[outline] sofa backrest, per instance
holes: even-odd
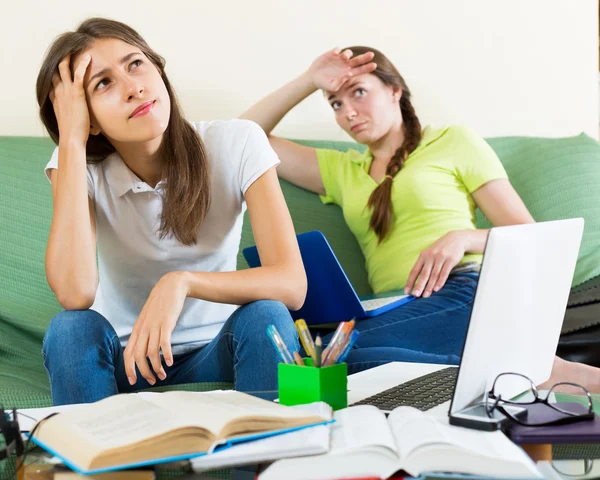
[[[582,133],[578,136],[558,138],[516,137],[502,137],[486,139],[501,160],[515,189],[522,199],[536,221],[547,221],[578,217],[583,217],[585,221],[584,232],[572,285],[576,286],[600,275],[600,145],[598,141]],[[477,228],[489,228],[490,224],[478,209],[476,220]]]
[[[18,329],[25,337],[39,344],[50,320],[61,308],[47,284],[44,267],[45,252],[52,214],[51,186],[44,175],[43,170],[55,146],[49,138],[33,137],[0,137],[0,350],[21,348],[25,345],[4,344],[1,340]]]

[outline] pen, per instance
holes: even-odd
[[[359,335],[359,331],[357,330],[353,330],[342,352],[334,363],[341,363],[345,360],[355,343]]]
[[[300,366],[304,366],[304,363],[301,356],[300,356],[299,352],[295,351],[294,352],[294,357],[296,364],[298,364]]]
[[[275,326],[272,324],[267,327],[266,331],[270,339],[281,358],[284,363],[293,364],[295,363],[291,355],[288,350]]]
[[[301,342],[307,355],[311,357],[314,363],[316,362],[315,353],[315,346],[307,326],[305,320],[301,319],[297,319],[295,323],[296,328]]]
[[[322,347],[322,340],[318,333],[315,342],[315,367],[319,368],[321,367]]]
[[[343,328],[346,322],[340,322],[331,340],[328,345],[322,353],[322,358],[323,362],[325,361],[330,351],[333,347]]]
[[[337,337],[331,340],[333,341],[329,344],[329,351],[324,357],[322,361],[323,366],[328,366],[333,365],[343,350],[347,340],[353,329],[355,324],[355,320],[351,320],[343,325],[341,331]]]

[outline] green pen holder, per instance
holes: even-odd
[[[335,410],[347,407],[347,363],[342,363],[320,368],[313,367],[312,358],[303,358],[305,366],[293,364],[279,363],[278,367],[279,403],[288,406],[323,401],[327,403]]]

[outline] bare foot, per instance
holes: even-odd
[[[576,383],[583,386],[591,393],[600,393],[600,369],[595,367],[580,363],[567,361],[555,355],[553,367],[550,378],[545,382],[538,386],[538,389],[549,389],[555,384],[559,382],[569,382]],[[581,393],[581,390],[574,387],[566,386],[559,389],[554,391],[562,393]]]

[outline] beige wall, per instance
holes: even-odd
[[[225,0],[161,1],[103,0],[99,2],[60,0],[49,2],[22,0],[3,5],[0,32],[1,85],[0,90],[0,135],[42,135],[35,99],[35,79],[45,50],[53,37],[91,15],[107,16],[132,24],[167,61],[167,71],[177,90],[189,120],[235,117],[262,96],[302,72],[319,53],[336,45],[365,44],[381,49],[392,59],[410,86],[423,124],[467,123],[486,136],[514,134],[558,136],[585,132],[595,137],[598,133],[598,2],[594,0],[304,0]],[[292,137],[345,139],[325,102],[318,93],[296,108],[282,123],[276,133]]]

